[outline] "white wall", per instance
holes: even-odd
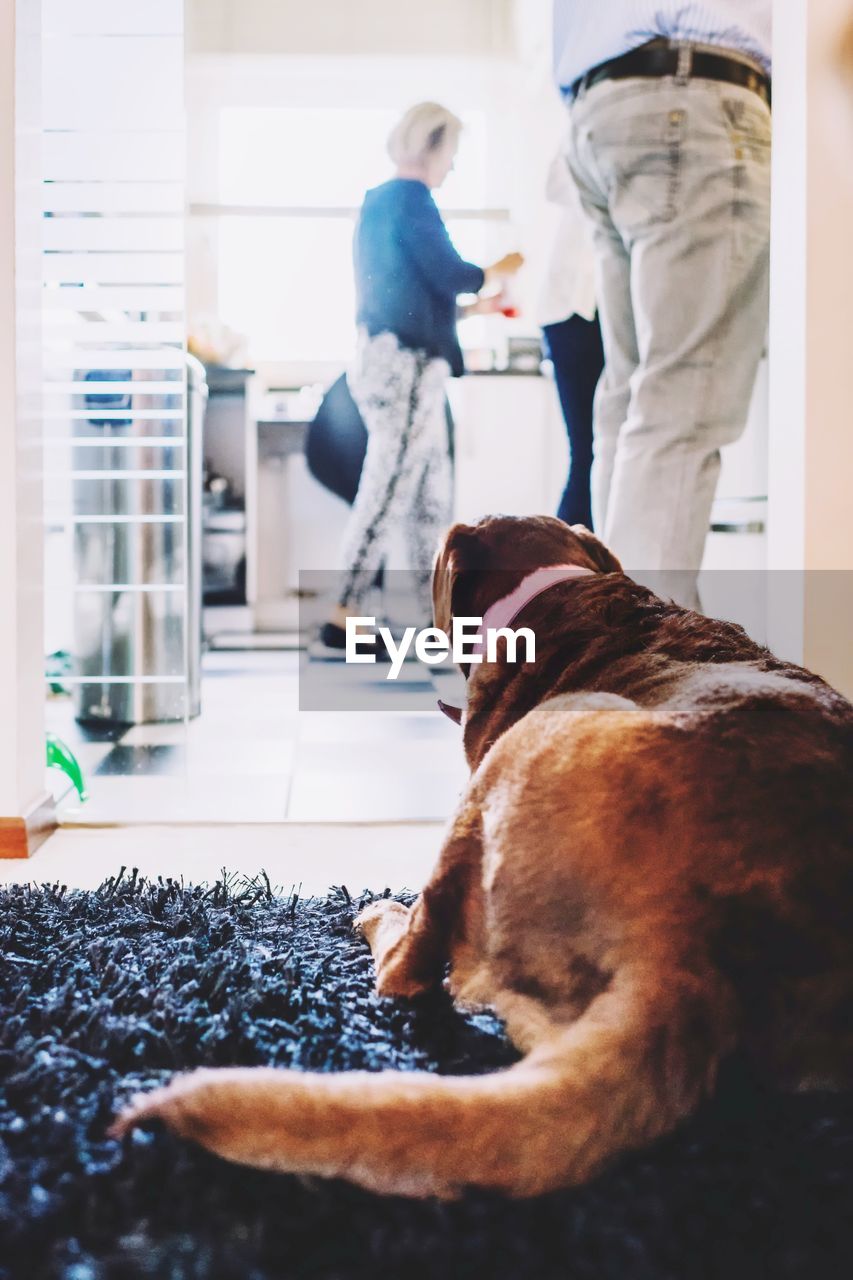
[[[39,127],[40,5],[33,0],[0,0],[0,581],[4,590],[0,621],[0,817],[26,815],[42,798],[44,791],[44,696],[42,622],[42,477],[40,398],[40,178]]]
[[[396,0],[263,0],[187,0],[187,45],[189,53],[233,53],[307,55],[329,55],[347,51],[351,56],[452,54],[461,56],[506,53],[509,41],[511,0]]]
[[[835,39],[850,10],[849,0],[778,0],[775,7],[774,182],[771,306],[770,567],[777,572],[779,606],[770,643],[803,661],[848,693],[853,693],[853,506],[850,485],[853,469],[853,158],[849,143],[853,104],[838,93],[831,70]],[[798,581],[790,571],[803,571]]]

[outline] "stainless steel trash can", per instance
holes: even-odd
[[[81,680],[75,687],[77,720],[134,724],[182,720],[199,714],[202,623],[201,570],[203,429],[207,390],[204,368],[194,357],[186,356],[186,398],[179,378],[172,396],[146,394],[145,381],[168,378],[168,371],[147,370],[132,394],[83,397],[85,403],[101,415],[86,424],[87,430],[104,434],[95,466],[89,459],[85,473],[74,481],[75,545],[74,667]],[[178,409],[186,403],[186,431],[155,435],[157,415],[137,417],[135,411],[150,408]],[[92,374],[99,382],[132,380],[131,371],[111,370]]]

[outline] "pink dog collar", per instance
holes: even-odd
[[[555,565],[538,569],[526,576],[513,591],[490,606],[484,615],[481,636],[472,646],[472,652],[481,655],[485,653],[485,632],[511,626],[518,614],[534,599],[553,586],[564,581],[591,575],[593,571],[584,567],[569,565]]]
[[[556,565],[538,569],[525,577],[515,590],[494,603],[485,613],[480,637],[472,646],[473,652],[482,655],[485,651],[485,635],[488,630],[509,626],[526,605],[551,587],[561,582],[591,575],[594,571],[587,568],[571,565]],[[457,724],[461,723],[463,709],[439,700],[438,705],[440,710]]]

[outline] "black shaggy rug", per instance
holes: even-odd
[[[212,888],[140,883],[135,875],[108,881],[97,893],[20,887],[0,892],[0,1277],[96,1280],[131,1277],[352,1280],[440,1277],[444,1280],[708,1280],[745,1276],[763,1280],[829,1280],[853,1269],[853,1098],[846,1096],[765,1097],[733,1066],[702,1114],[651,1150],[625,1158],[591,1186],[522,1203],[474,1193],[451,1205],[380,1198],[341,1183],[265,1174],[226,1164],[158,1130],[138,1131],[122,1146],[104,1136],[115,1110],[134,1092],[198,1065],[267,1064],[318,1070],[414,1068],[453,1073],[490,1071],[510,1063],[515,1055],[490,1017],[460,1017],[441,996],[411,1004],[374,997],[368,948],[350,930],[360,904],[341,888],[322,901],[275,895],[265,881],[222,881]]]

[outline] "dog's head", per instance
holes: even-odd
[[[491,604],[510,592],[529,574],[539,568],[556,565],[575,565],[600,573],[622,572],[620,563],[594,535],[582,525],[569,526],[559,519],[544,516],[528,517],[490,516],[473,525],[455,524],[447,533],[437,555],[433,576],[433,608],[436,628],[450,632],[454,616],[482,617]]]

